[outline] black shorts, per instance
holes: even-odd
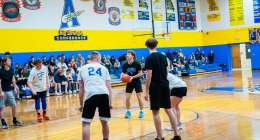
[[[84,104],[82,115],[82,122],[89,123],[91,122],[94,117],[96,109],[97,108],[98,108],[100,120],[107,121],[111,118],[109,102],[109,96],[106,94],[102,94],[98,95],[95,95],[86,100]]]
[[[140,80],[136,81],[134,81],[130,83],[129,82],[126,86],[126,93],[132,93],[135,88],[135,90],[136,93],[140,93],[143,92],[142,88],[142,84]]]
[[[170,91],[169,86],[166,85],[162,86],[154,84],[151,83],[149,90],[150,100],[150,109],[153,110],[159,110],[160,108],[169,109],[171,108]]]
[[[171,91],[171,96],[175,96],[181,98],[187,95],[187,87],[181,87],[177,88],[173,88]]]

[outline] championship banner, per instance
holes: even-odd
[[[243,1],[244,0],[229,0],[229,7],[230,21],[230,25],[232,26],[243,25],[245,24],[244,17]]]
[[[40,5],[40,0],[22,0],[23,6],[25,8],[31,10],[36,10],[40,9],[41,3]]]
[[[123,0],[122,13],[121,12],[122,16],[122,19],[126,19],[133,20],[135,19],[134,8],[134,0]]]
[[[163,21],[164,19],[163,14],[164,8],[163,7],[162,0],[152,0],[153,4],[153,17],[155,21]]]
[[[260,0],[253,0],[254,15],[254,22],[256,23],[260,23]]]
[[[94,11],[99,14],[105,14],[106,12],[106,0],[94,0]]]
[[[165,0],[166,4],[166,21],[175,21],[175,9],[173,3],[173,1],[171,0]]]
[[[121,24],[120,9],[116,7],[111,7],[108,9],[109,17],[109,24],[112,25],[116,26]]]
[[[149,5],[148,0],[139,0],[138,3],[138,20],[149,20],[149,8],[148,3]]]
[[[0,7],[2,7],[2,9],[1,16],[3,21],[10,22],[17,22],[21,20],[20,8],[19,1],[17,0],[1,0],[0,3]]]
[[[179,23],[179,29],[182,30],[193,30],[197,29],[196,15],[195,0],[177,0],[178,11]]]
[[[207,0],[208,4],[208,13],[207,18],[208,22],[213,22],[220,21],[221,19],[221,15],[219,11],[220,11],[219,5],[218,4],[216,0]]]

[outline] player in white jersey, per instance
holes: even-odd
[[[102,124],[103,140],[108,140],[109,136],[109,130],[108,121],[111,117],[110,110],[112,108],[111,103],[112,92],[111,85],[110,81],[111,81],[109,73],[107,68],[100,64],[101,58],[100,54],[97,52],[93,52],[91,55],[91,62],[81,68],[79,73],[80,93],[80,102],[81,108],[83,112],[82,113],[83,136],[83,140],[90,140],[90,125],[93,118],[94,117],[96,108],[98,108],[101,124]]]
[[[182,129],[182,125],[180,119],[180,109],[179,105],[182,101],[183,97],[186,96],[187,92],[187,85],[183,80],[176,76],[170,73],[168,73],[167,78],[169,82],[169,86],[171,91],[171,100],[172,108],[176,115],[177,119],[177,127],[178,129]]]

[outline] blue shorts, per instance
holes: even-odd
[[[0,108],[2,108],[6,106],[16,106],[16,99],[14,93],[14,91],[6,91],[8,92],[4,92],[4,97],[0,98]]]

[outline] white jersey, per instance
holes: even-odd
[[[167,78],[169,82],[169,85],[170,89],[174,88],[187,87],[187,84],[182,80],[178,77],[170,73],[169,72]]]
[[[95,95],[102,94],[109,94],[109,91],[106,85],[106,81],[108,80],[110,81],[111,79],[107,68],[102,65],[98,63],[91,63],[81,67],[81,68],[79,72],[79,80],[82,80],[84,84],[84,101]]]
[[[28,80],[28,82],[32,84],[32,87],[34,91],[39,92],[47,91],[48,89],[47,90],[48,85],[47,87],[47,82],[48,70],[46,66],[42,65],[41,69],[39,70],[38,71],[35,67],[31,70]]]

